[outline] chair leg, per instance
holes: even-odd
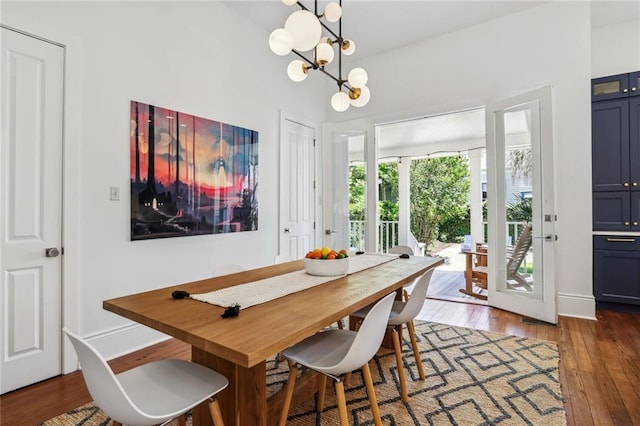
[[[340,424],[342,426],[349,426],[347,410],[345,393],[344,392],[344,386],[343,382],[339,381],[335,381],[335,388],[338,408],[339,412]]]
[[[407,322],[407,326],[414,354],[414,356],[419,375],[421,380],[425,380],[425,375],[421,358],[415,335],[415,330],[414,326],[413,321]]]
[[[286,387],[285,396],[279,423],[279,426],[285,426],[291,402],[298,370],[296,366],[292,361],[288,360],[289,366],[290,371]]]
[[[409,295],[408,291],[403,289],[403,294],[405,302],[407,302],[409,299]]]
[[[215,397],[209,403],[209,409],[214,426],[224,426],[224,423],[219,402]]]
[[[182,415],[177,417],[177,426],[186,426],[186,415],[184,414]],[[217,426],[217,425],[218,424],[214,425]]]
[[[337,323],[338,328],[343,331],[344,327],[342,320],[338,320]]]
[[[322,412],[324,408],[325,399],[326,387],[327,376],[323,374],[318,373],[318,391],[317,410],[318,412]]]
[[[404,369],[402,358],[402,351],[400,343],[398,334],[394,327],[391,327],[392,331],[392,337],[396,360],[398,373],[401,389],[401,395],[402,399],[405,403],[409,403],[409,399],[408,394]]]
[[[350,384],[350,383],[352,372],[349,372],[345,374],[343,378],[343,383],[346,385],[344,386],[349,386]]]
[[[374,423],[377,426],[382,426],[381,418],[378,405],[374,387],[368,363],[366,363],[362,368],[364,378],[370,402]]]

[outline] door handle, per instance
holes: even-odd
[[[60,252],[57,247],[53,247],[49,248],[46,248],[45,251],[45,256],[49,258],[53,258],[57,257],[60,253]]]
[[[284,228],[284,233],[290,233],[290,228]]]
[[[544,239],[546,241],[552,241],[554,240],[554,236],[552,234],[548,234],[548,235],[537,237],[532,237],[535,239]]]
[[[331,235],[333,233],[337,233],[337,231],[328,229],[326,229],[325,232],[326,235]]]

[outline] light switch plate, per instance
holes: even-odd
[[[120,188],[116,186],[112,186],[111,188],[110,186],[110,199],[113,201],[119,201],[120,199]]]

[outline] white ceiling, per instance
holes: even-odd
[[[343,37],[353,39],[357,45],[356,55],[363,57],[372,56],[514,13],[539,5],[544,1],[505,0],[497,1],[474,0],[470,1],[394,0],[343,0]],[[482,110],[477,110],[390,124],[378,129],[378,137],[381,157],[390,157],[400,155],[420,155],[414,152],[422,150],[422,155],[447,150],[454,152],[477,146],[480,141],[484,141],[484,115]],[[269,33],[273,30],[282,27],[289,13],[298,10],[298,6],[286,6],[279,0],[235,0],[223,2]],[[640,19],[640,0],[606,0],[602,1],[591,1],[591,27],[595,28],[626,21]],[[310,0],[300,0],[307,7],[313,9],[315,3]],[[320,0],[317,7],[322,8],[329,2]],[[431,147],[425,152],[425,143]]]

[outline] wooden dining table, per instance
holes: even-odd
[[[299,260],[120,297],[104,301],[103,308],[190,344],[192,348],[192,361],[212,368],[229,378],[229,386],[218,394],[226,426],[264,426],[277,423],[282,400],[280,392],[267,399],[266,362],[285,349],[394,291],[400,293],[402,288],[427,271],[442,264],[442,258],[412,256],[408,259],[398,258],[374,267],[329,281],[320,285],[241,310],[237,317],[222,319],[223,307],[187,298],[172,299],[172,291],[182,290],[192,294],[204,293],[232,286],[253,282],[303,269],[305,264]],[[202,404],[193,411],[193,425],[212,425],[206,404]],[[298,381],[301,389],[311,383],[310,379]],[[298,398],[308,397],[308,390],[295,393]]]

